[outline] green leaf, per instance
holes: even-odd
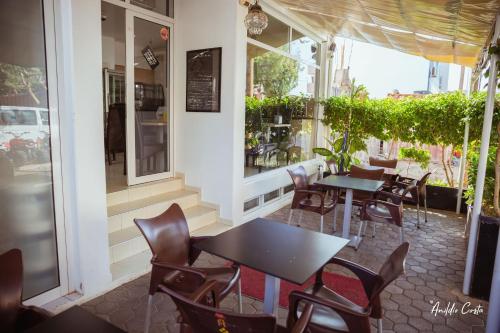
[[[328,158],[329,157],[330,157],[334,154],[331,151],[325,148],[315,147],[317,148],[313,148],[313,152],[317,154]]]

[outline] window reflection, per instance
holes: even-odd
[[[290,29],[288,25],[271,16],[268,16],[268,27],[259,35],[252,35],[248,34],[248,38],[249,37],[263,43],[273,47],[288,52],[289,48]]]
[[[293,29],[292,32],[292,40],[290,44],[290,52],[294,57],[311,64],[319,64],[319,58],[320,45],[311,38],[306,36],[300,32]]]
[[[317,95],[317,71],[315,67],[308,66],[293,59],[248,43],[247,54],[247,85],[245,135],[245,177],[313,158],[312,149],[315,141],[317,105],[315,99]]]
[[[130,3],[134,5],[138,6],[147,10],[150,10],[157,13],[171,17],[173,17],[173,5],[174,1],[172,0],[131,0]]]

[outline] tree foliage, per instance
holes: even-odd
[[[298,82],[299,65],[298,62],[292,59],[273,52],[268,52],[260,56],[255,57],[254,60],[255,71],[254,84],[263,84],[265,96],[274,97],[281,97],[285,96],[293,89],[297,86]]]

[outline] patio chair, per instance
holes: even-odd
[[[336,197],[332,195],[329,198],[326,191],[322,190],[322,188],[317,186],[308,184],[307,172],[303,166],[300,166],[293,170],[288,170],[293,182],[294,188],[294,194],[288,220],[288,224],[290,225],[292,220],[294,210],[300,210],[300,215],[298,224],[299,226],[302,219],[303,211],[308,211],[320,214],[320,232],[323,232],[323,228],[324,216],[335,209],[334,216],[333,231],[336,231],[336,210],[337,204]],[[313,197],[318,200],[312,201]]]
[[[50,318],[52,314],[40,308],[32,306],[23,306],[22,301],[23,277],[23,271],[22,252],[18,249],[12,249],[0,255],[0,265],[1,269],[0,280],[0,326],[1,332],[21,332],[30,328]]]
[[[358,239],[365,231],[369,221],[372,225],[372,237],[375,237],[375,223],[381,223],[392,224],[399,227],[401,244],[404,242],[403,219],[403,199],[409,192],[414,190],[416,186],[412,185],[407,187],[401,195],[391,193],[382,191],[377,193],[376,199],[365,200],[361,210],[361,224],[358,233]],[[361,243],[357,243],[356,250],[357,250]]]
[[[335,264],[343,267],[351,271],[358,277],[362,284],[369,303],[365,306],[358,305],[325,286],[322,279],[323,268],[317,272],[315,284],[304,292],[294,291],[289,296],[289,305],[290,309],[287,322],[289,327],[296,322],[301,311],[308,302],[314,305],[312,316],[307,330],[312,333],[343,332],[370,333],[370,317],[377,319],[378,332],[382,332],[383,309],[380,297],[382,291],[405,271],[405,261],[409,248],[409,243],[405,242],[396,249],[386,260],[377,273],[355,263],[336,257],[332,258],[328,264]]]
[[[403,200],[417,206],[417,228],[420,228],[420,202],[423,201],[424,205],[424,219],[427,224],[427,207],[426,184],[431,174],[430,172],[426,174],[419,180],[407,177],[398,177],[392,189],[392,192],[401,195],[405,192],[405,195],[403,196]],[[415,185],[417,186],[410,191],[405,191],[407,187]]]
[[[187,297],[192,297],[195,291],[208,280],[216,280],[215,295],[218,303],[234,289],[238,289],[240,312],[242,309],[240,271],[239,266],[208,268],[191,267],[202,252],[193,247],[195,243],[208,238],[209,237],[190,237],[187,223],[181,207],[177,204],[173,204],[163,213],[156,217],[148,219],[134,219],[134,221],[148,242],[153,255],[151,262],[152,266],[145,326],[145,332],[149,331],[153,295],[158,291],[161,286],[177,291]]]
[[[176,305],[180,313],[180,333],[203,333],[210,332],[245,333],[249,332],[258,333],[305,333],[314,307],[310,304],[306,305],[305,309],[300,317],[293,326],[283,327],[276,324],[276,317],[264,314],[252,315],[243,315],[224,310],[220,310],[215,307],[217,303],[211,303],[215,306],[209,306],[198,303],[201,302],[206,303],[207,294],[212,294],[216,292],[215,281],[210,281],[205,284],[193,298],[189,299],[178,293],[165,287],[161,287],[163,291],[171,297]]]
[[[346,175],[351,177],[363,179],[378,180],[383,180],[384,169],[380,169],[372,170],[367,169],[353,165],[350,170],[350,172]],[[353,190],[353,206],[362,207],[363,201],[367,199],[371,199],[374,197],[374,193],[356,190]],[[339,197],[339,203],[345,204],[345,195],[341,194]]]

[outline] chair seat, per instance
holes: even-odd
[[[389,211],[385,206],[381,205],[376,205],[372,204],[374,205],[367,205],[366,210],[367,215],[369,215],[371,221],[384,223],[385,222],[393,223],[392,221],[393,219]]]
[[[199,280],[195,276],[178,271],[174,271],[163,278],[163,283],[166,287],[176,291],[186,296],[197,290],[200,285]],[[236,270],[232,267],[202,268],[194,267],[195,269],[204,273],[207,275],[207,280],[215,280],[217,282],[214,288],[218,296],[222,298],[229,292],[228,287],[236,272]]]
[[[348,332],[349,330],[345,322],[339,314],[331,308],[316,304],[314,304],[312,317],[309,325],[316,328],[311,331],[318,332],[323,332],[323,328],[325,332]],[[355,312],[366,313],[367,309],[356,304],[323,285],[322,287],[314,291],[311,289],[306,290],[306,293],[309,293],[319,298],[336,302],[341,304]],[[306,303],[305,302],[301,302],[298,307],[300,315]]]
[[[299,209],[321,213],[321,202],[318,200],[312,200],[308,198],[305,198],[299,202]],[[327,199],[324,204],[324,214],[326,214],[334,209],[336,204],[336,200],[328,199]]]

